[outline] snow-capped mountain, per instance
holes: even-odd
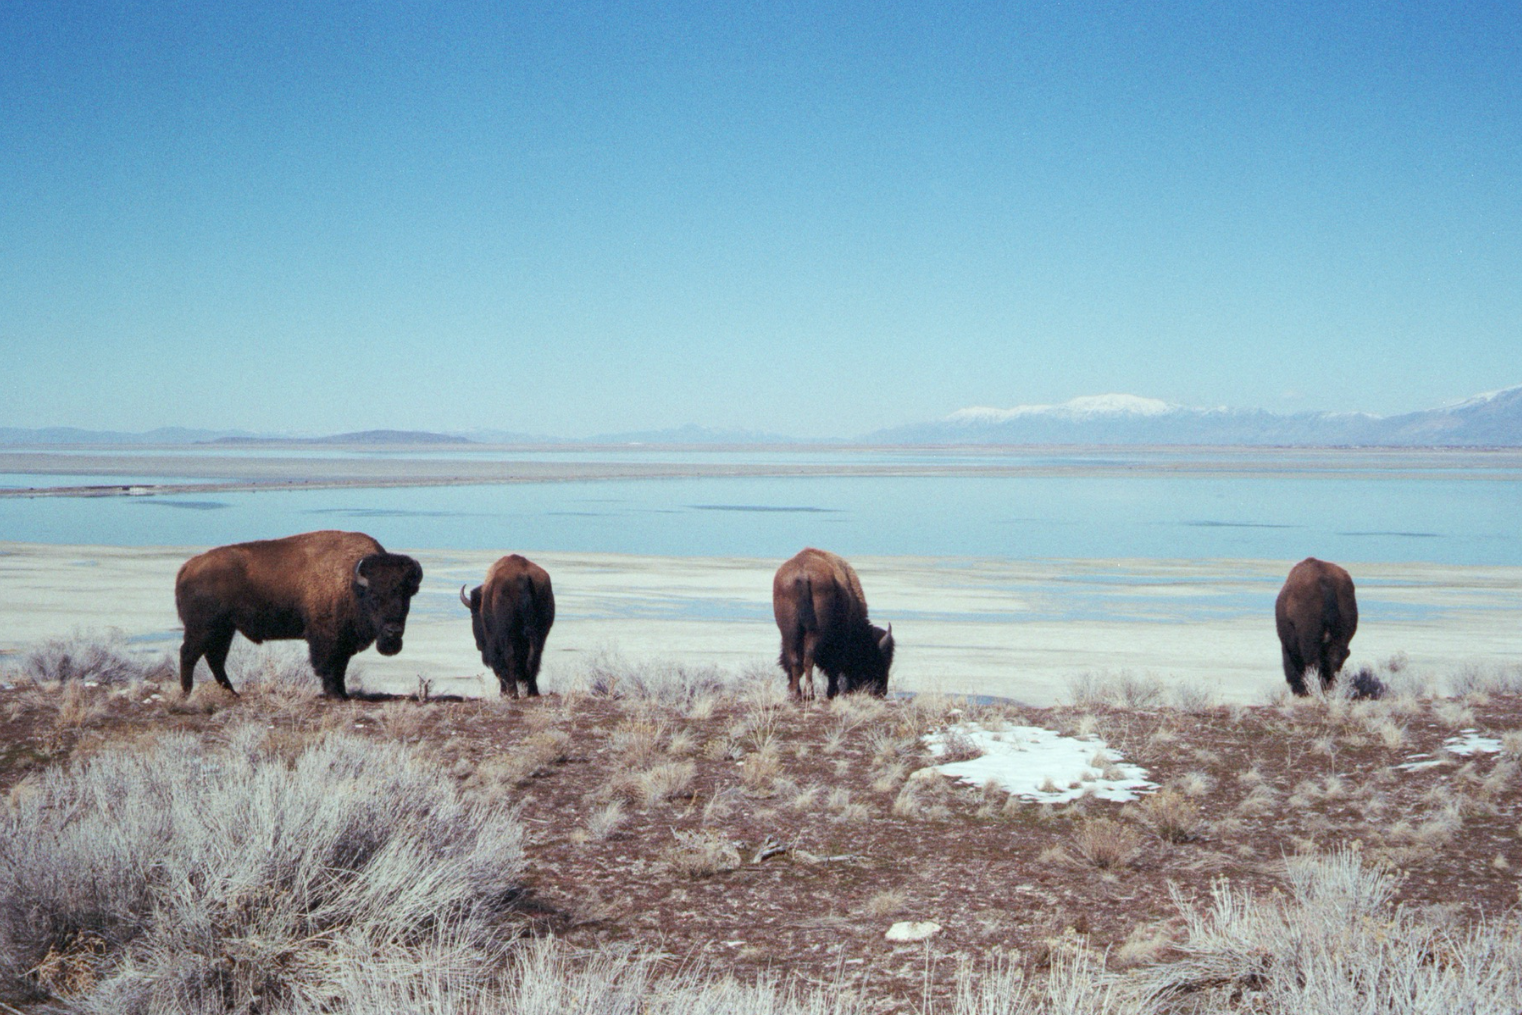
[[[1256,409],[1205,408],[1184,406],[1127,394],[1090,395],[1054,405],[1022,405],[1007,409],[972,407],[959,410],[940,420],[881,430],[862,439],[876,443],[1141,444],[1224,445],[1389,446],[1457,445],[1468,446],[1522,446],[1522,385],[1479,395],[1445,407],[1388,417],[1359,413],[1306,413],[1283,415]]]
[[[1019,418],[1038,416],[1082,420],[1104,417],[1136,416],[1153,417],[1176,411],[1182,407],[1159,400],[1124,394],[1107,394],[1095,396],[1082,396],[1057,405],[1023,405],[1008,409],[972,407],[959,410],[951,414],[947,419],[975,423],[1000,423]]]

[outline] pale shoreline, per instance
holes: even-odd
[[[864,556],[855,558],[876,622],[892,622],[900,650],[891,677],[894,689],[989,694],[1041,705],[1058,701],[1074,680],[1086,674],[1126,674],[1209,688],[1221,702],[1260,702],[1284,686],[1271,608],[1288,562],[1243,560],[1009,560],[978,558]],[[735,557],[676,557],[525,551],[553,574],[559,611],[546,653],[543,684],[548,690],[572,685],[601,653],[634,663],[669,662],[695,667],[774,670],[779,636],[770,616],[770,578],[779,560]],[[176,649],[179,636],[171,589],[179,564],[204,547],[130,547],[0,543],[0,664],[50,639],[117,628],[136,650],[160,654]],[[1378,664],[1404,653],[1412,673],[1442,678],[1468,669],[1515,668],[1522,660],[1522,568],[1368,563],[1354,568],[1363,616],[1349,665]],[[410,691],[424,677],[436,691],[476,695],[495,688],[474,647],[458,587],[479,582],[495,551],[407,549],[426,569],[401,655],[388,659],[368,650],[353,661],[368,689]]]

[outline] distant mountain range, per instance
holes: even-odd
[[[1023,405],[1005,409],[978,407],[961,409],[942,419],[879,430],[855,439],[869,444],[1105,444],[1341,446],[1522,446],[1522,385],[1480,395],[1449,406],[1385,417],[1361,413],[1278,414],[1259,409],[1197,408],[1126,394],[1087,396],[1054,405]],[[37,429],[0,428],[0,446],[199,444],[237,446],[519,444],[611,444],[722,445],[843,442],[800,439],[763,431],[708,428],[690,424],[678,428],[610,433],[579,440],[495,430],[441,432],[383,429],[304,437],[167,427],[136,433],[57,427]]]
[[[380,429],[345,433],[320,437],[301,437],[229,435],[196,442],[239,446],[244,445],[310,445],[314,444],[397,445],[465,444],[477,442],[459,435],[430,432]]]
[[[1450,406],[1386,417],[1360,413],[1319,413],[1277,414],[1262,410],[1188,407],[1124,394],[1081,397],[1056,405],[1025,405],[1007,409],[975,407],[959,410],[940,420],[880,430],[862,438],[865,442],[889,444],[1112,444],[1346,446],[1522,446],[1522,390],[1521,386],[1479,395]]]

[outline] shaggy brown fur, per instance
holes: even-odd
[[[773,582],[774,615],[782,636],[779,663],[788,675],[789,693],[796,698],[813,698],[813,671],[816,665],[827,676],[827,697],[833,698],[837,693],[865,689],[879,696],[885,695],[894,651],[892,632],[869,623],[866,600],[857,574],[846,561],[833,553],[808,547],[779,567]]]
[[[387,553],[375,539],[357,532],[318,531],[277,539],[234,544],[213,549],[187,560],[178,573],[175,591],[177,610],[186,630],[181,651],[181,686],[189,694],[196,662],[204,655],[216,680],[231,692],[225,662],[235,631],[254,641],[304,638],[326,697],[347,698],[344,679],[350,657],[375,643],[382,656],[400,652],[411,598],[420,588],[422,567],[410,556]]]
[[[1306,695],[1305,670],[1314,665],[1318,670],[1323,687],[1330,687],[1349,655],[1349,644],[1357,629],[1358,615],[1353,581],[1347,571],[1338,565],[1312,558],[1308,558],[1294,566],[1276,600],[1275,613],[1285,675],[1295,695]]]
[[[537,680],[545,642],[555,617],[555,606],[550,577],[545,570],[520,555],[513,554],[499,558],[488,571],[486,581],[466,595],[462,585],[461,600],[470,609],[475,640],[484,662],[497,675],[502,693],[517,698],[519,681],[525,683],[527,697],[539,696]]]

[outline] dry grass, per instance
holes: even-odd
[[[952,763],[973,760],[983,756],[984,752],[970,736],[960,729],[954,727],[943,732],[939,740],[943,749],[937,760],[942,763]]]
[[[621,803],[617,801],[610,801],[599,808],[586,820],[585,830],[590,841],[599,842],[604,841],[612,837],[625,822],[627,817]]]
[[[706,877],[739,869],[742,863],[738,848],[724,836],[710,828],[691,831],[678,831],[674,833],[675,842],[663,853],[663,858],[677,876],[691,878]]]
[[[261,726],[244,726],[223,749],[189,736],[168,736],[150,750],[107,750],[84,762],[47,771],[0,813],[0,976],[20,995],[68,991],[77,1010],[112,1012],[316,1010],[342,994],[335,985],[354,964],[381,963],[401,979],[426,975],[439,946],[487,960],[494,901],[506,897],[522,868],[519,827],[511,817],[477,810],[464,803],[432,769],[403,747],[332,735],[288,760],[265,750]]]
[[[1133,827],[1113,819],[1100,817],[1084,820],[1079,825],[1071,842],[1077,854],[1091,866],[1104,870],[1113,870],[1130,864],[1140,854],[1141,838]]]
[[[1198,837],[1202,824],[1200,806],[1183,793],[1172,789],[1166,788],[1145,798],[1136,806],[1135,811],[1140,821],[1162,840],[1177,844],[1191,841]]]
[[[951,805],[956,795],[952,781],[933,769],[921,769],[912,774],[894,800],[892,811],[896,816],[923,821],[947,821],[952,815]]]
[[[688,759],[658,764],[648,769],[627,774],[616,781],[616,789],[641,807],[650,808],[670,800],[690,796],[690,788],[696,775],[696,765]]]
[[[569,734],[560,729],[544,729],[530,735],[509,751],[485,760],[472,769],[467,762],[460,774],[468,778],[468,787],[491,796],[497,796],[507,791],[521,786],[534,778],[542,775],[552,766],[565,763],[569,758],[571,739]]]
[[[41,684],[87,683],[93,686],[107,686],[166,679],[174,674],[167,656],[150,659],[128,653],[125,634],[113,630],[105,633],[80,632],[68,638],[51,640],[24,656],[17,678]]]
[[[1140,677],[1127,672],[1115,673],[1090,673],[1081,675],[1070,681],[1066,690],[1066,697],[1075,707],[1089,709],[1113,707],[1132,711],[1154,707],[1163,701],[1167,693],[1165,686],[1160,680],[1150,677]]]
[[[1075,1011],[1287,1015],[1364,1009],[1268,1006],[1269,980],[1188,980],[1205,942],[1168,908],[1168,883],[1202,894],[1217,873],[1268,900],[1278,871],[1342,840],[1361,839],[1367,855],[1411,864],[1415,894],[1452,891],[1441,924],[1434,908],[1430,928],[1474,926],[1476,912],[1501,915],[1516,893],[1519,711],[1501,699],[1460,701],[1482,733],[1518,740],[1501,754],[1462,759],[1441,750],[1451,726],[1428,715],[1444,703],[1327,699],[1270,709],[1198,706],[1200,711],[1028,710],[1024,719],[1062,731],[1103,731],[1113,752],[1092,762],[1141,761],[1165,789],[1124,807],[1093,797],[1062,806],[1023,802],[996,788],[966,788],[928,769],[919,733],[969,721],[994,730],[1016,713],[945,698],[909,703],[860,698],[779,707],[773,693],[564,695],[502,709],[497,703],[332,704],[278,688],[225,700],[208,684],[211,714],[175,712],[152,694],[126,694],[74,691],[89,715],[57,739],[75,758],[100,749],[114,709],[130,706],[143,727],[194,729],[210,750],[250,717],[269,722],[256,752],[292,767],[321,738],[351,737],[357,728],[383,746],[419,740],[429,776],[482,814],[524,814],[534,858],[535,919],[583,952],[540,953],[538,944],[480,963],[481,943],[409,943],[402,976],[377,979],[390,960],[351,960],[342,989],[313,1005],[260,995],[266,1015],[651,1011],[715,1002],[700,1012],[833,1012],[934,1011],[944,1015]],[[88,926],[52,939],[27,969],[58,1010],[103,1010],[62,996],[93,998],[120,968],[122,939]],[[587,971],[614,960],[608,942],[649,942],[659,935],[674,955],[705,953],[735,964],[751,992],[738,1002],[713,969],[692,967],[691,992],[631,953],[619,953],[638,976],[615,990]],[[883,948],[876,920],[933,918],[949,929],[916,960]],[[36,709],[29,730],[51,728],[64,685],[9,708]],[[1135,990],[1163,966],[1178,966],[1190,992],[1154,995]],[[969,957],[965,996],[949,996],[948,948]],[[780,964],[797,971],[794,994],[761,988]],[[1414,751],[1441,759],[1438,767],[1410,773],[1392,769]],[[163,1011],[232,1011],[220,998],[209,1007],[166,1000]],[[1018,947],[1013,969],[995,975],[993,955]],[[841,992],[806,993],[805,980],[828,984],[837,967]],[[820,957],[828,948],[864,964],[827,966]],[[531,952],[545,981],[522,979]],[[425,951],[442,979],[415,972]]]

